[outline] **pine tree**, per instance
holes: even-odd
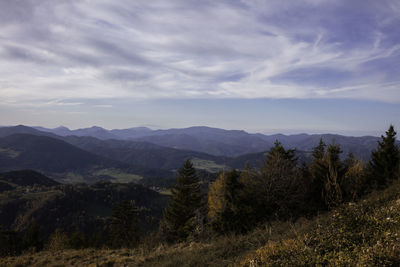
[[[63,250],[69,248],[69,239],[67,233],[62,231],[58,228],[50,235],[50,236],[48,240],[47,249],[49,250],[56,251]]]
[[[297,159],[295,155],[296,151],[295,149],[288,149],[287,151],[277,139],[274,144],[274,147],[271,148],[266,158],[266,163],[267,165],[269,161],[270,163],[274,158],[279,157],[283,159],[292,161],[293,162],[297,162]]]
[[[345,164],[346,172],[343,179],[341,183],[342,194],[345,201],[354,201],[358,200],[367,188],[366,183],[366,177],[365,164],[361,160],[357,159],[350,153],[346,159]]]
[[[316,147],[314,147],[312,154],[314,160],[318,160],[323,158],[324,157],[326,144],[323,141],[321,137],[319,143]]]
[[[399,153],[399,148],[396,144],[396,133],[392,124],[389,128],[386,132],[386,136],[381,136],[382,140],[378,142],[378,146],[377,150],[373,151],[371,157],[370,166],[372,174],[372,181],[376,182],[377,185],[380,189],[386,185],[396,178],[397,173],[399,165],[400,158]]]
[[[235,232],[237,233],[245,231],[245,224],[243,220],[241,197],[242,193],[242,186],[239,181],[239,173],[235,170],[228,172],[222,172],[218,178],[210,187],[208,198],[208,214],[211,226],[217,232],[222,234],[223,233]]]
[[[122,201],[113,207],[112,214],[111,224],[110,229],[111,245],[116,248],[125,247],[133,247],[137,244],[139,237],[139,232],[137,220],[137,209],[132,202],[128,201]]]
[[[86,239],[84,233],[78,228],[80,227],[76,227],[74,232],[70,235],[69,242],[70,247],[76,249],[80,249],[86,246]]]
[[[38,251],[42,249],[43,245],[43,244],[40,238],[40,225],[35,221],[37,220],[33,220],[30,224],[25,233],[23,240],[23,244],[24,248],[28,249],[29,248],[33,249],[34,251]]]
[[[183,166],[179,169],[178,173],[177,182],[174,186],[171,191],[172,194],[168,202],[168,205],[163,214],[163,220],[162,229],[168,241],[183,241],[191,234],[192,234],[195,228],[196,214],[201,207],[202,203],[199,179],[193,166],[190,160],[187,160]]]
[[[297,159],[295,156],[295,150],[286,150],[277,140],[274,147],[272,147],[267,155],[264,165],[260,171],[244,173],[242,180],[244,188],[244,193],[243,202],[246,207],[246,221],[250,221],[253,225],[268,220],[284,217],[288,217],[292,216],[295,209],[295,203],[300,203],[299,195],[301,175],[297,163]]]
[[[325,171],[326,169],[325,178],[325,187],[323,192],[324,196],[325,203],[327,207],[334,207],[340,204],[343,200],[342,196],[342,192],[340,186],[345,173],[345,169],[343,164],[340,160],[340,155],[342,152],[339,145],[332,144],[328,146],[325,159]]]
[[[0,257],[4,257],[18,255],[21,251],[21,243],[20,237],[16,231],[2,229],[4,228],[0,225]]]
[[[314,159],[310,167],[313,180],[313,189],[317,195],[315,196],[320,196],[321,204],[326,208],[330,208],[334,207],[338,205],[342,202],[343,198],[342,194],[341,185],[343,179],[346,171],[345,165],[340,161],[340,155],[342,152],[339,145],[332,144],[327,147],[327,149],[322,158],[314,158]]]

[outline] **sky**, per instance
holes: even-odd
[[[391,124],[400,127],[400,0],[305,0],[293,1],[271,0],[212,1],[204,0],[135,0],[56,0],[0,0],[0,125],[39,125],[47,127],[66,126],[73,129],[97,125],[108,129],[147,126],[153,128],[177,128],[199,125],[266,133],[337,133],[349,135],[381,135]]]

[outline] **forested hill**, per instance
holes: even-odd
[[[32,186],[36,185],[41,186],[52,186],[59,185],[59,183],[53,180],[38,172],[31,170],[21,170],[17,171],[12,171],[1,173],[0,174],[0,181],[4,183],[8,183],[13,185],[16,186]]]
[[[0,166],[1,169],[34,169],[60,173],[65,172],[69,170],[89,168],[92,166],[98,165],[108,167],[118,164],[123,165],[123,164],[113,162],[113,161],[93,154],[78,148],[60,140],[51,137],[27,134],[15,134],[0,138],[0,146],[2,150],[0,154],[1,165]]]

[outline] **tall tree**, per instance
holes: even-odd
[[[323,141],[321,137],[319,143],[316,147],[313,148],[312,157],[313,155],[313,160],[318,160],[323,158],[324,157],[326,144]]]
[[[171,191],[172,194],[168,202],[168,205],[163,214],[163,220],[162,229],[168,241],[183,241],[194,231],[197,212],[202,207],[202,202],[199,179],[193,166],[190,160],[187,160],[178,172],[177,182],[173,187]]]
[[[342,196],[342,192],[340,186],[345,173],[345,169],[344,165],[340,160],[340,155],[342,152],[339,145],[332,144],[328,146],[325,159],[325,187],[323,193],[326,206],[330,208],[339,205],[343,200]]]
[[[397,173],[399,165],[400,158],[399,153],[399,148],[396,144],[396,133],[392,124],[389,128],[386,132],[386,136],[381,135],[381,141],[378,141],[378,146],[376,150],[372,152],[370,164],[371,171],[372,177],[372,181],[376,182],[377,185],[380,189],[386,185],[396,178]]]
[[[350,152],[344,163],[345,164],[346,172],[343,179],[342,178],[341,186],[343,198],[344,201],[355,201],[359,199],[364,193],[367,188],[366,180],[367,174],[366,176],[366,171],[365,164],[360,160],[356,158]]]
[[[311,183],[309,191],[309,195],[308,197],[313,204],[314,204],[317,209],[325,207],[325,204],[323,198],[323,193],[325,181],[323,171],[325,153],[325,149],[326,145],[320,137],[319,144],[313,148],[312,154],[313,158],[311,163],[308,167],[308,174],[311,178]]]
[[[243,221],[242,205],[241,201],[242,191],[242,186],[239,181],[239,173],[235,170],[228,172],[222,172],[218,178],[210,187],[208,198],[208,213],[210,224],[215,231],[220,233],[237,232],[243,232],[245,229],[245,224]]]
[[[267,155],[264,165],[260,171],[256,172],[249,172],[242,174],[245,176],[241,179],[244,187],[244,202],[249,210],[249,215],[246,217],[255,224],[267,220],[275,219],[276,216],[283,217],[291,217],[295,208],[296,203],[300,203],[299,195],[301,175],[297,164],[297,160],[295,156],[295,150],[286,150],[277,140],[274,147],[272,147]]]
[[[296,154],[296,150],[294,149],[289,149],[285,150],[285,149],[281,143],[277,140],[276,140],[274,144],[274,147],[271,148],[268,153],[266,159],[266,163],[264,164],[268,165],[270,161],[271,162],[278,157],[280,158],[294,162],[297,162],[297,159],[295,155]]]
[[[340,155],[342,152],[339,145],[332,144],[327,147],[326,153],[325,151],[323,158],[315,158],[311,166],[311,171],[314,182],[314,189],[320,195],[323,206],[327,208],[331,208],[336,206],[342,202],[342,191],[340,186],[346,171],[345,165],[340,161]]]
[[[31,248],[35,250],[33,251],[38,251],[42,249],[43,245],[43,244],[40,238],[40,225],[35,221],[37,220],[33,220],[30,224],[25,232],[23,239],[23,244],[24,248]]]
[[[133,247],[137,244],[139,237],[139,232],[137,220],[137,209],[131,201],[122,201],[113,207],[112,216],[110,228],[110,233],[111,243],[112,247],[118,248],[123,247]]]

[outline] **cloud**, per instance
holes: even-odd
[[[398,2],[394,0],[337,1],[311,0],[290,2],[249,0],[235,1],[128,1],[124,0],[106,1],[28,1],[0,1],[0,105],[22,105],[32,103],[51,103],[55,99],[61,103],[73,103],[73,99],[112,99],[197,98],[342,98],[365,99],[400,103],[400,66],[400,34],[396,27],[400,22],[400,10]]]

